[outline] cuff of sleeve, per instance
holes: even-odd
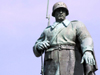
[[[37,49],[37,43],[33,48],[34,53],[36,57],[42,56],[41,55],[41,54]]]
[[[82,49],[83,54],[87,51],[92,51],[94,50],[90,47],[86,47]]]

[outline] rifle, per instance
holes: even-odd
[[[40,74],[44,75],[44,69],[43,58],[42,51],[41,54],[41,73]],[[46,15],[46,19],[48,19],[48,27],[50,24],[50,15],[48,15],[49,2],[49,0],[48,0],[47,5],[47,10]]]
[[[44,69],[43,60],[43,56],[41,51],[41,73],[40,74],[44,75]]]

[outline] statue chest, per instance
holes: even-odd
[[[60,27],[63,29],[57,28],[54,29],[50,28],[49,29],[45,31],[45,37],[50,41],[55,37],[54,42],[58,42],[56,41],[60,42],[64,42],[70,40],[71,41],[75,41],[76,37],[76,29],[72,27],[72,25],[67,26],[69,27],[62,27],[64,28]],[[57,36],[55,36],[55,35],[56,35]]]

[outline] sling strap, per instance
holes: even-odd
[[[56,37],[62,30],[66,28],[67,27],[62,27],[62,28],[58,30],[58,33],[57,31],[51,40],[50,43],[52,43]],[[61,24],[65,25],[64,24],[63,21]],[[67,26],[71,23],[69,21],[69,24]]]

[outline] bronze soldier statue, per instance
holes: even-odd
[[[33,47],[33,51],[36,57],[38,57],[42,55],[45,51],[44,66],[44,75],[95,75],[95,71],[98,69],[97,66],[95,57],[94,52],[93,41],[90,35],[85,26],[82,22],[76,20],[72,21],[67,20],[66,17],[69,13],[68,9],[65,3],[61,2],[58,2],[54,4],[53,9],[52,16],[55,17],[56,22],[53,23],[53,25],[49,26],[44,30],[39,39],[38,39]]]

